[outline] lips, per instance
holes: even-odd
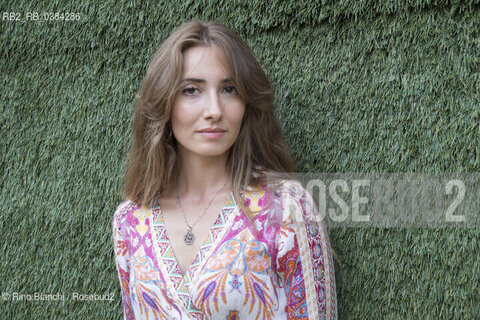
[[[203,133],[213,133],[226,132],[226,130],[219,128],[205,128],[198,130],[198,132]]]
[[[203,128],[197,131],[199,134],[205,138],[210,139],[214,139],[219,138],[225,134],[226,132],[226,130],[221,128],[207,127],[209,128]]]

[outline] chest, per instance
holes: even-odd
[[[272,270],[272,257],[266,244],[257,240],[251,231],[251,222],[243,215],[238,213],[238,208],[226,206],[220,212],[202,241],[195,241],[196,246],[187,249],[183,242],[184,228],[179,227],[181,219],[170,220],[172,229],[165,222],[165,218],[158,209],[143,220],[148,229],[144,234],[144,239],[137,244],[136,248],[129,246],[131,257],[130,282],[129,286],[137,303],[146,302],[139,312],[150,309],[148,300],[156,306],[161,306],[164,314],[167,318],[187,313],[194,319],[210,319],[225,318],[230,315],[246,315],[262,318],[273,318],[274,310],[278,310],[278,290],[276,278]],[[152,244],[150,252],[143,250],[142,242]],[[176,253],[173,249],[175,245],[179,246]]]
[[[159,213],[161,217],[162,228],[164,228],[181,274],[184,275],[193,262],[203,243],[208,240],[210,231],[219,219],[221,220],[222,210],[224,202],[217,201],[211,204],[205,212],[201,205],[184,205],[185,209],[181,211],[177,204],[171,201],[162,203],[161,211]]]

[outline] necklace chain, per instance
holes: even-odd
[[[185,244],[190,246],[194,243],[195,239],[195,237],[192,231],[194,226],[196,225],[205,214],[215,198],[221,190],[225,187],[227,182],[225,182],[221,188],[214,194],[207,205],[199,216],[196,220],[192,225],[189,224],[186,218],[185,212],[181,203],[180,197],[178,191],[178,189],[176,193],[176,202],[182,213],[185,223],[187,226],[187,230],[184,236],[184,240]]]

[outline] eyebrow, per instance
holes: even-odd
[[[185,82],[203,83],[204,83],[207,81],[203,79],[193,78],[186,78],[181,81],[182,83]],[[232,82],[232,79],[228,78],[226,78],[219,81],[222,83],[227,83]]]

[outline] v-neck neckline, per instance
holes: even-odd
[[[202,266],[228,230],[233,221],[235,214],[233,211],[238,211],[232,191],[230,192],[214,223],[210,229],[205,239],[203,239],[200,248],[195,254],[193,261],[188,267],[184,275],[181,272],[167,232],[163,217],[162,209],[157,201],[153,208],[153,226],[152,230],[154,236],[153,243],[159,266],[167,286],[171,291],[174,296],[176,295],[188,311],[193,313],[198,311],[192,302],[189,293],[189,286],[196,277],[197,271],[201,270]]]

